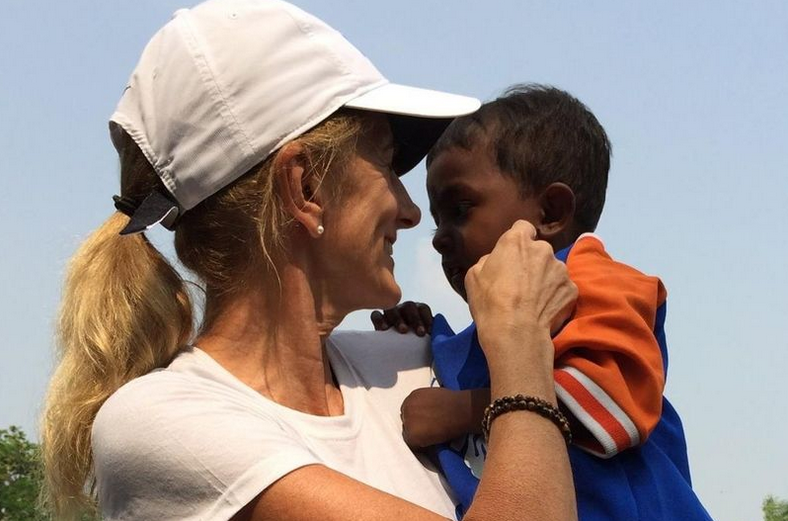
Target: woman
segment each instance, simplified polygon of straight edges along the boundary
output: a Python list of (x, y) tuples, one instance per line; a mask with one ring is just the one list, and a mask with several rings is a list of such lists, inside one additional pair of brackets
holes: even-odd
[[(274, 0), (214, 0), (180, 12), (149, 43), (109, 124), (121, 161), (121, 192), (114, 215), (84, 243), (71, 262), (60, 320), (62, 359), (52, 380), (42, 436), (49, 500), (58, 519), (76, 515), (95, 490), (104, 519), (438, 519), (453, 516), (453, 505), (436, 474), (411, 454), (400, 437), (399, 402), (429, 377), (424, 345), (379, 334), (332, 335), (332, 330), (350, 310), (393, 306), (400, 298), (391, 256), (398, 230), (415, 226), (421, 216), (397, 177), (417, 164), (451, 118), (477, 109), (477, 100), (389, 84), (363, 55), (325, 24), (288, 4)], [(551, 322), (562, 319), (574, 296), (573, 287), (545, 244), (533, 242), (533, 229), (520, 222), (467, 277), (469, 301), (489, 358), (494, 398), (521, 393), (540, 397), (553, 404)], [(535, 413), (501, 414), (492, 424), (486, 473), (467, 519), (570, 519), (576, 516), (566, 449), (559, 430)], [(192, 335), (193, 312), (187, 285), (141, 233), (159, 222), (174, 231), (178, 260), (199, 278), (206, 295), (201, 327)]]

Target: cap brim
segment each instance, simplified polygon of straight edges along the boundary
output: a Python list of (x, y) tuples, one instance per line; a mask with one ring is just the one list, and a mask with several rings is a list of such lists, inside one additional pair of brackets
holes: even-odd
[(425, 156), (454, 118), (475, 112), (482, 103), (475, 98), (389, 83), (376, 88), (344, 104), (349, 108), (378, 112), (387, 114), (396, 146), (393, 168), (398, 175), (402, 175), (415, 167)]
[(425, 118), (450, 119), (475, 112), (480, 106), (482, 102), (475, 98), (431, 90), (395, 84), (387, 83), (365, 93), (347, 103), (347, 107), (390, 114)]

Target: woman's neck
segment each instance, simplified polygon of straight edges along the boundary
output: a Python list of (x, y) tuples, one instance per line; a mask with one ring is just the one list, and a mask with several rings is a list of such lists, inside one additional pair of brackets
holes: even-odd
[(341, 393), (331, 371), (326, 346), (327, 337), (343, 317), (331, 316), (316, 299), (304, 273), (295, 266), (285, 266), (280, 271), (282, 292), (280, 298), (269, 297), (271, 293), (279, 294), (277, 287), (270, 291), (248, 291), (240, 296), (230, 298), (214, 316), (209, 326), (196, 340), (196, 344), (241, 381), (264, 396), (286, 407), (315, 415), (334, 416), (343, 414), (344, 406)]

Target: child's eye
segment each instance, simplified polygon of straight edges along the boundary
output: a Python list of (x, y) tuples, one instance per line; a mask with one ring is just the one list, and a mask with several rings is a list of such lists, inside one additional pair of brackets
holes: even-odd
[(448, 225), (454, 225), (461, 224), (467, 217), (474, 205), (470, 200), (463, 200), (461, 201), (455, 201), (447, 202), (443, 205), (437, 208), (431, 208), (431, 212), (436, 228), (433, 232), (433, 236), (437, 231), (437, 227), (441, 227), (441, 222), (445, 220)]
[(461, 219), (466, 217), (470, 211), (472, 205), (470, 201), (459, 201), (454, 208), (454, 213), (455, 217)]

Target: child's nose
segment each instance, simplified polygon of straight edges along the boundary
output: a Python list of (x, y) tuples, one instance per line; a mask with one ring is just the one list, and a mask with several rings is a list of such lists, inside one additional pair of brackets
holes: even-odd
[(451, 245), (451, 241), (446, 229), (439, 226), (436, 231), (433, 237), (432, 242), (433, 247), (438, 253), (442, 255), (446, 254), (449, 250)]

